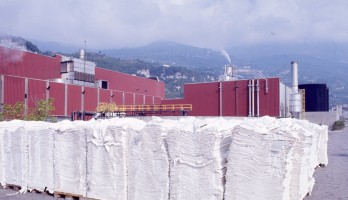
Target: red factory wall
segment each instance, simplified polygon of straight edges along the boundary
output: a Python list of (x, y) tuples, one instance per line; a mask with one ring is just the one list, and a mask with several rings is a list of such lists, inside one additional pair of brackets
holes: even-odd
[(54, 57), (45, 56), (38, 54), (32, 53), (18, 50), (2, 47), (0, 45), (0, 74), (9, 75), (40, 79), (47, 79), (60, 78), (60, 56)]
[(84, 110), (86, 111), (95, 112), (98, 105), (98, 97), (97, 88), (84, 87), (85, 92), (84, 95), (85, 102), (84, 105)]
[(110, 103), (111, 98), (111, 94), (110, 90), (100, 89), (99, 92), (99, 101), (101, 102)]
[[(168, 99), (162, 100), (162, 104), (192, 104), (192, 112), (187, 113), (192, 116), (220, 116), (220, 82), (212, 82), (210, 83), (185, 84), (184, 89), (184, 99)], [(249, 95), (248, 80), (239, 80), (237, 81), (226, 81), (222, 82), (222, 116), (249, 116)], [(259, 82), (260, 88), (259, 96), (260, 106), (260, 116), (270, 115), (271, 116), (280, 116), (279, 110), (280, 102), (279, 94), (280, 90), (279, 85), (280, 81), (279, 78), (267, 78), (267, 85), (265, 79), (260, 79)], [(256, 101), (257, 91), (254, 92), (255, 98), (254, 96), (255, 116), (257, 109), (257, 99)], [(255, 86), (257, 81), (255, 80)]]
[(109, 89), (123, 91), (131, 92), (132, 93), (145, 94), (151, 96), (155, 96), (159, 97), (164, 98), (164, 83), (159, 81), (144, 78), (118, 72), (106, 69), (104, 69), (97, 67), (95, 71), (95, 76), (96, 80), (107, 80), (109, 85)]
[(81, 111), (81, 105), (82, 99), (81, 101), (82, 94), (82, 90), (81, 86), (73, 85), (68, 85), (68, 101), (67, 105), (68, 115), (69, 115), (74, 111)]
[[(97, 88), (53, 82), (49, 82), (47, 87), (47, 80), (32, 79), (28, 78), (28, 90), (27, 94), (28, 102), (28, 108), (34, 108), (37, 101), (42, 99), (46, 99), (46, 91), (48, 96), (48, 97), (54, 99), (53, 105), (56, 109), (51, 114), (58, 116), (70, 116), (73, 111), (82, 111), (82, 102), (84, 104), (84, 111), (96, 111), (98, 103), (98, 90)], [(2, 75), (4, 84), (0, 86), (0, 90), (4, 90), (4, 98), (3, 104), (9, 104), (13, 105), (17, 102), (25, 103), (26, 78), (13, 76)], [(114, 102), (118, 105), (124, 104), (128, 105), (139, 104), (143, 104), (144, 100), (144, 94), (128, 93), (130, 92), (103, 89), (99, 89), (99, 102)], [(145, 95), (145, 104), (152, 104), (154, 99), (156, 104), (161, 102), (161, 98), (156, 96)], [(84, 103), (82, 100), (82, 94), (84, 98)]]
[(29, 79), (28, 80), (28, 107), (30, 108), (34, 108), (39, 100), (46, 100), (46, 81), (41, 80)]
[(112, 103), (113, 101), (116, 105), (120, 105), (123, 104), (123, 92), (113, 91), (113, 92)]
[[(54, 100), (53, 106), (55, 107), (55, 110), (53, 112), (54, 115), (63, 116), (65, 115), (65, 84), (50, 82), (49, 85), (50, 86), (49, 93), (49, 98), (55, 99)], [(68, 116), (71, 113), (67, 113)]]
[(13, 105), (18, 102), (20, 102), (24, 103), (25, 97), (25, 79), (23, 78), (14, 77), (8, 76), (4, 76), (4, 87), (3, 85), (4, 91), (4, 103)]

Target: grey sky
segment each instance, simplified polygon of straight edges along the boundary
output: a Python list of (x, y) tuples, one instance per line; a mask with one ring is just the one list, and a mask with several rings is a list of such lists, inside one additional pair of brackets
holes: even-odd
[(87, 40), (89, 48), (115, 48), (141, 46), (157, 40), (166, 40), (188, 44), (200, 47), (216, 48), (216, 49), (229, 47), (235, 45), (245, 45), (258, 43), (303, 42), (316, 42), (320, 41), (339, 42), (348, 42), (348, 0), (214, 0), (92, 0), (61, 0), (57, 1), (49, 0), (0, 0), (0, 33), (47, 41), (55, 41), (77, 45), (83, 45), (83, 41)]

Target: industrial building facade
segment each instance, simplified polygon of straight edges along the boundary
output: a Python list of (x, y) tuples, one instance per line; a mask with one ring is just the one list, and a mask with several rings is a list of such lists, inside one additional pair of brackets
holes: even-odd
[[(35, 106), (36, 100), (53, 98), (55, 110), (52, 114), (59, 117), (70, 117), (74, 111), (95, 112), (99, 102), (113, 102), (117, 105), (149, 105), (149, 108), (156, 110), (158, 105), (170, 109), (167, 105), (190, 105), (190, 112), (149, 112), (145, 115), (179, 115), (183, 114), (193, 116), (223, 116), (256, 117), (260, 116), (289, 117), (289, 99), (290, 89), (280, 82), (280, 78), (262, 78), (246, 80), (232, 80), (204, 83), (194, 83), (184, 85), (184, 98), (178, 99), (165, 99), (164, 92), (164, 83), (159, 81), (130, 75), (97, 67), (95, 63), (84, 60), (80, 55), (79, 59), (58, 55), (52, 57), (1, 47), (0, 48), (0, 105), (23, 102), (25, 106), (25, 112), (30, 108)], [(178, 110), (184, 107), (174, 107)]]
[(218, 82), (202, 83), (188, 84), (184, 85), (184, 98), (180, 99), (166, 99), (161, 102), (164, 104), (192, 104), (193, 111), (189, 115), (198, 116), (244, 116), (255, 117), (262, 116), (287, 117), (289, 110), (289, 95), (290, 89), (280, 82), (280, 78), (261, 78), (263, 79), (240, 80), (224, 81)]
[(159, 81), (130, 75), (97, 67), (94, 68), (94, 75), (95, 83), (82, 82), (74, 83), (79, 80), (71, 80), (63, 74), (66, 72), (60, 68), (64, 68), (65, 62), (64, 57), (59, 55), (51, 57), (23, 51), (6, 48), (0, 46), (0, 105), (9, 104), (13, 105), (17, 102), (22, 102), (25, 106), (25, 112), (30, 108), (35, 106), (35, 104), (38, 100), (51, 98), (54, 99), (54, 105), (55, 109), (52, 114), (59, 117), (70, 117), (72, 112), (77, 111), (95, 112), (97, 107), (100, 102), (113, 102), (117, 105), (150, 104), (160, 104), (164, 96), (164, 83)]

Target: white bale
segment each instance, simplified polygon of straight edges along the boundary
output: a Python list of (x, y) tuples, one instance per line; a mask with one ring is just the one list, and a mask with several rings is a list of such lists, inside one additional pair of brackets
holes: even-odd
[(169, 189), (169, 165), (168, 156), (162, 134), (168, 130), (163, 126), (156, 124), (150, 124), (140, 131), (142, 132), (130, 130), (129, 135), (128, 167), (128, 199), (132, 200), (153, 199), (168, 199)]
[(223, 170), (221, 166), (221, 156), (220, 147), (221, 137), (219, 137), (218, 128), (202, 128), (208, 124), (198, 120), (193, 123), (191, 121), (178, 123), (175, 129), (169, 130), (167, 140), (170, 159), (170, 199), (223, 199)]
[(86, 163), (87, 137), (87, 132), (85, 127), (77, 126), (79, 127), (70, 128), (62, 132), (58, 131), (54, 136), (54, 180), (55, 182), (54, 191), (62, 192), (85, 196), (86, 192), (86, 169), (87, 161)]
[(96, 123), (93, 131), (88, 140), (88, 151), (87, 180), (88, 184), (87, 197), (91, 198), (106, 199), (127, 199), (127, 134), (127, 130), (120, 126), (113, 126), (108, 123), (108, 121), (104, 121), (107, 123)]
[(255, 120), (249, 120), (245, 121), (234, 129), (232, 136), (232, 141), (229, 153), (227, 167), (225, 193), (225, 199), (231, 199), (235, 200), (242, 199), (288, 199), (289, 193), (289, 185), (292, 166), (291, 160), (293, 151), (294, 138), (290, 135), (283, 134), (283, 132), (276, 130), (280, 127), (277, 123), (276, 119), (270, 118), (263, 118)]
[(43, 123), (39, 124), (35, 123), (40, 126), (27, 129), (28, 139), (29, 155), (28, 159), (29, 163), (28, 174), (28, 189), (30, 190), (35, 189), (39, 191), (48, 191), (53, 193), (54, 185), (54, 134), (57, 132), (49, 127), (49, 123)]

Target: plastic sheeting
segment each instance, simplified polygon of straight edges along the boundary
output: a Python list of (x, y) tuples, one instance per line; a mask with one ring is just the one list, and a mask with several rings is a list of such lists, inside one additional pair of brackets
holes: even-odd
[(326, 127), (295, 119), (278, 119), (267, 117), (254, 119), (250, 118), (241, 119), (225, 118), (199, 118), (187, 117), (174, 120), (154, 117), (146, 121), (132, 118), (114, 119), (83, 122), (79, 121), (74, 122), (66, 121), (55, 123), (14, 121), (0, 123), (0, 184), (14, 184), (22, 187), (22, 192), (33, 189), (63, 192), (99, 199), (239, 199), (301, 199), (312, 190), (314, 183), (313, 172), (319, 164), (328, 165), (327, 152), (328, 131)]

